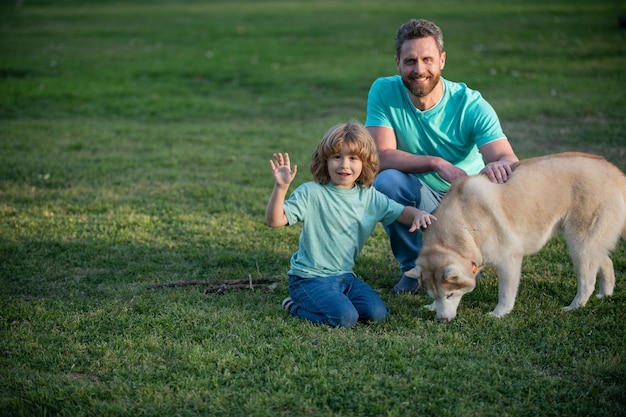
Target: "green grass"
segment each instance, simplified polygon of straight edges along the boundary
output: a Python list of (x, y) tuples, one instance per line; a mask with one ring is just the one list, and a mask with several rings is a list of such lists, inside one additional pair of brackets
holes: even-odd
[[(563, 313), (576, 291), (575, 277), (562, 239), (555, 239), (539, 253), (525, 259), (518, 301), (511, 315), (500, 320), (487, 315), (496, 305), (497, 278), (489, 268), (475, 291), (463, 298), (456, 321), (440, 324), (422, 306), (430, 301), (425, 294), (398, 297), (390, 293), (399, 271), (381, 227), (377, 228), (357, 262), (356, 271), (379, 292), (393, 312), (385, 322), (343, 330), (314, 326), (291, 317), (279, 307), (285, 295), (289, 257), (296, 250), (299, 228), (269, 229), (262, 220), (273, 182), (267, 165), (273, 151), (288, 151), (300, 168), (295, 186), (311, 178), (307, 168), (312, 149), (330, 125), (354, 118), (364, 122), (367, 90), (375, 77), (394, 74), (393, 35), (399, 24), (414, 16), (432, 19), (444, 29), (448, 59), (444, 76), (480, 90), (496, 109), (520, 158), (575, 149), (600, 154), (626, 171), (626, 30), (619, 28), (616, 17), (626, 9), (619, 1), (442, 1), (425, 4), (396, 0), (314, 1), (21, 1), (0, 1), (0, 415), (145, 416), (181, 415), (258, 416), (619, 416), (626, 405), (626, 244), (621, 241), (613, 256), (617, 282), (614, 298), (590, 301), (586, 309)], [(216, 282), (250, 277), (274, 277), (280, 284), (274, 293), (236, 289), (221, 295), (204, 293), (204, 286), (148, 289), (151, 284), (184, 281)]]

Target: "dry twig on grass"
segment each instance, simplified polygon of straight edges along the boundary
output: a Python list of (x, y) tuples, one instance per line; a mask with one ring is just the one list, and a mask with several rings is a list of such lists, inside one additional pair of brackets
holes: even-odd
[(252, 278), (249, 274), (247, 278), (243, 279), (227, 280), (215, 283), (216, 282), (196, 281), (185, 281), (162, 283), (150, 285), (147, 289), (170, 288), (188, 286), (208, 286), (205, 290), (205, 294), (213, 293), (222, 294), (227, 290), (242, 289), (249, 289), (253, 290), (257, 288), (264, 292), (273, 292), (279, 284), (279, 279), (274, 277), (264, 277)]

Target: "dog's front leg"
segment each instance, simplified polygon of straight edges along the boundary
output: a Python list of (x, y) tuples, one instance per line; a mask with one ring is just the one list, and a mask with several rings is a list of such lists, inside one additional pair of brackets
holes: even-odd
[(518, 290), (520, 280), (522, 257), (511, 256), (510, 258), (502, 257), (507, 260), (500, 265), (496, 265), (499, 279), (498, 286), (498, 304), (491, 314), (497, 317), (502, 317), (509, 313), (513, 309)]

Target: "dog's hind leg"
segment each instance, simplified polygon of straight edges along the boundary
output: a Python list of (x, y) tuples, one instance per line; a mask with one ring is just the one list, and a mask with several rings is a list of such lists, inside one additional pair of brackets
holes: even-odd
[(613, 263), (608, 255), (600, 262), (599, 273), (599, 291), (596, 297), (598, 298), (602, 298), (606, 296), (612, 296), (615, 284), (615, 276), (614, 272)]
[(592, 294), (595, 287), (596, 277), (600, 269), (601, 265), (605, 264), (606, 254), (602, 254), (592, 248), (587, 247), (586, 251), (584, 247), (580, 247), (571, 253), (573, 263), (577, 278), (577, 291), (576, 295), (569, 306), (563, 308), (566, 311), (571, 311), (585, 306), (585, 305)]
[(585, 306), (594, 290), (597, 278), (599, 277), (599, 289), (597, 297), (611, 296), (614, 290), (615, 280), (613, 265), (609, 256), (610, 250), (614, 248), (619, 236), (619, 231), (615, 230), (614, 223), (609, 220), (614, 217), (610, 211), (603, 211), (596, 214), (589, 222), (589, 227), (568, 228), (567, 225), (564, 233), (576, 273), (578, 286), (576, 295), (570, 305), (563, 309), (570, 311)]

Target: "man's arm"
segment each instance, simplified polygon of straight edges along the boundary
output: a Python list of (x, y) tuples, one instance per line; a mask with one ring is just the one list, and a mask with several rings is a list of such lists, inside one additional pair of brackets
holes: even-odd
[(512, 171), (511, 170), (510, 165), (518, 160), (507, 138), (502, 138), (488, 143), (479, 148), (480, 151), (487, 165), (480, 172), (486, 174), (491, 181), (497, 183), (505, 183)]
[(376, 145), (379, 155), (381, 171), (387, 169), (393, 168), (408, 173), (422, 173), (434, 171), (443, 179), (451, 183), (458, 179), (467, 175), (463, 170), (455, 166), (442, 158), (434, 156), (414, 155), (397, 149), (397, 143), (395, 134), (392, 128), (377, 126), (368, 126), (367, 129), (372, 136)]

